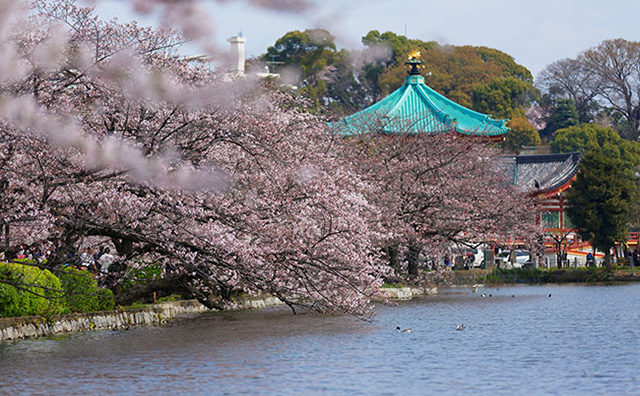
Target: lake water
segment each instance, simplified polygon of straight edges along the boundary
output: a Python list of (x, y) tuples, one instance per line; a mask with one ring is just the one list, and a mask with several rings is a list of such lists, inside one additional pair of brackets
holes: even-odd
[[(14, 395), (165, 394), (228, 395), (512, 395), (640, 395), (640, 284), (612, 286), (523, 286), (480, 289), (477, 294), (465, 289), (442, 290), (440, 295), (401, 303), (394, 307), (378, 306), (372, 324), (346, 316), (294, 315), (286, 308), (230, 313), (214, 313), (179, 319), (166, 326), (119, 331), (94, 332), (15, 342), (0, 343), (0, 394)], [(412, 333), (397, 333), (396, 326), (413, 329)], [(456, 332), (456, 325), (463, 323), (467, 328)]]

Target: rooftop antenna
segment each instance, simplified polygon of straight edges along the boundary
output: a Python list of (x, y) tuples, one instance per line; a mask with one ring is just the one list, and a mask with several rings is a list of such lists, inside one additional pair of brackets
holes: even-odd
[(405, 59), (407, 59), (409, 55), (409, 42), (407, 30), (407, 24), (405, 21), (404, 30), (404, 35), (407, 43), (406, 48)]

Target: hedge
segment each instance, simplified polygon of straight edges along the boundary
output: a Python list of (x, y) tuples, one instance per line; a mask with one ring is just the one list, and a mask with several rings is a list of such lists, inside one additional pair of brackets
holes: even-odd
[(62, 286), (59, 279), (47, 270), (42, 270), (35, 266), (11, 263), (0, 263), (0, 317), (8, 317), (38, 315), (48, 317), (66, 312), (66, 305), (62, 297)]
[(72, 312), (90, 312), (114, 309), (114, 298), (111, 290), (99, 287), (96, 280), (88, 272), (79, 270), (72, 267), (66, 267), (59, 272), (60, 279), (47, 270), (42, 270), (35, 266), (28, 263), (0, 263), (0, 317), (12, 317), (38, 315), (49, 318), (54, 315)]
[(68, 309), (74, 312), (91, 312), (107, 310), (113, 310), (115, 305), (113, 294), (111, 290), (98, 287), (97, 282), (89, 272), (76, 269), (72, 267), (65, 267), (59, 275), (64, 293), (64, 300)]

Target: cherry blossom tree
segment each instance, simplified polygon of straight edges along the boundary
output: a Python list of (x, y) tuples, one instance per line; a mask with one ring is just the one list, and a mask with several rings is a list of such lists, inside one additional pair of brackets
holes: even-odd
[[(184, 39), (176, 32), (101, 21), (89, 9), (77, 7), (72, 1), (37, 2), (30, 17), (19, 22), (26, 27), (6, 34), (4, 42), (23, 69), (2, 80), (2, 185), (0, 213), (6, 243), (11, 250), (20, 242), (33, 246), (49, 246), (53, 251), (46, 265), (52, 268), (64, 262), (88, 238), (102, 238), (117, 250), (119, 268), (124, 272), (148, 263), (164, 265), (172, 282), (210, 307), (222, 307), (236, 292), (269, 292), (289, 304), (321, 310), (364, 314), (370, 297), (377, 290), (385, 270), (371, 242), (376, 232), (370, 225), (378, 212), (361, 192), (366, 185), (339, 155), (343, 141), (325, 132), (324, 123), (301, 109), (301, 105), (285, 95), (255, 88), (255, 82), (227, 82), (207, 68), (181, 59), (175, 50)], [(121, 278), (108, 277), (107, 283), (114, 288)]]
[[(158, 283), (198, 299), (210, 307), (222, 307), (237, 293), (269, 292), (292, 306), (303, 306), (323, 312), (365, 313), (370, 299), (390, 270), (383, 262), (384, 247), (407, 246), (411, 256), (409, 272), (415, 275), (418, 253), (442, 254), (453, 243), (470, 243), (525, 234), (534, 229), (529, 201), (513, 192), (496, 172), (496, 153), (486, 145), (452, 135), (387, 137), (370, 135), (346, 139), (327, 130), (325, 121), (305, 111), (305, 103), (250, 80), (232, 81), (209, 68), (182, 58), (178, 50), (185, 39), (206, 41), (197, 1), (139, 0), (131, 2), (140, 12), (163, 12), (163, 29), (143, 28), (134, 23), (105, 22), (71, 0), (25, 2), (9, 0), (0, 9), (0, 227), (3, 249), (10, 252), (26, 247), (52, 251), (45, 265), (54, 270), (90, 240), (114, 247), (118, 259), (105, 283), (117, 291), (123, 277), (144, 265), (162, 265), (167, 275)], [(251, 1), (259, 6), (303, 9), (307, 2), (287, 0), (275, 2)], [(136, 295), (119, 293), (122, 302)], [(166, 29), (176, 23), (180, 31)]]
[(444, 257), (453, 246), (475, 247), (484, 242), (519, 241), (539, 251), (539, 240), (542, 230), (536, 223), (535, 201), (525, 194), (517, 193), (500, 168), (501, 152), (493, 148), (489, 141), (476, 138), (465, 137), (452, 132), (438, 135), (420, 134), (401, 134), (395, 135), (365, 134), (352, 137), (353, 146), (357, 151), (354, 158), (362, 159), (361, 168), (372, 185), (377, 186), (370, 199), (383, 209), (384, 230), (394, 230), (385, 234), (386, 239), (378, 242), (383, 245), (393, 268), (400, 269), (403, 247), (407, 257), (407, 272), (414, 276), (418, 274), (420, 252), (426, 252), (429, 257)]

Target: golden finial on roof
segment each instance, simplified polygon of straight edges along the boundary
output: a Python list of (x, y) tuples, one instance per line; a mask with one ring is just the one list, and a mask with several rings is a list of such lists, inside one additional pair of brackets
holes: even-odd
[(420, 59), (421, 55), (420, 51), (418, 50), (413, 50), (408, 54), (408, 58), (409, 60), (414, 59)]
[(421, 55), (419, 50), (413, 50), (408, 54), (408, 58), (405, 62), (405, 64), (410, 65), (412, 69), (407, 73), (410, 75), (420, 75), (420, 72), (418, 70), (417, 66), (422, 64), (424, 63), (420, 58)]

